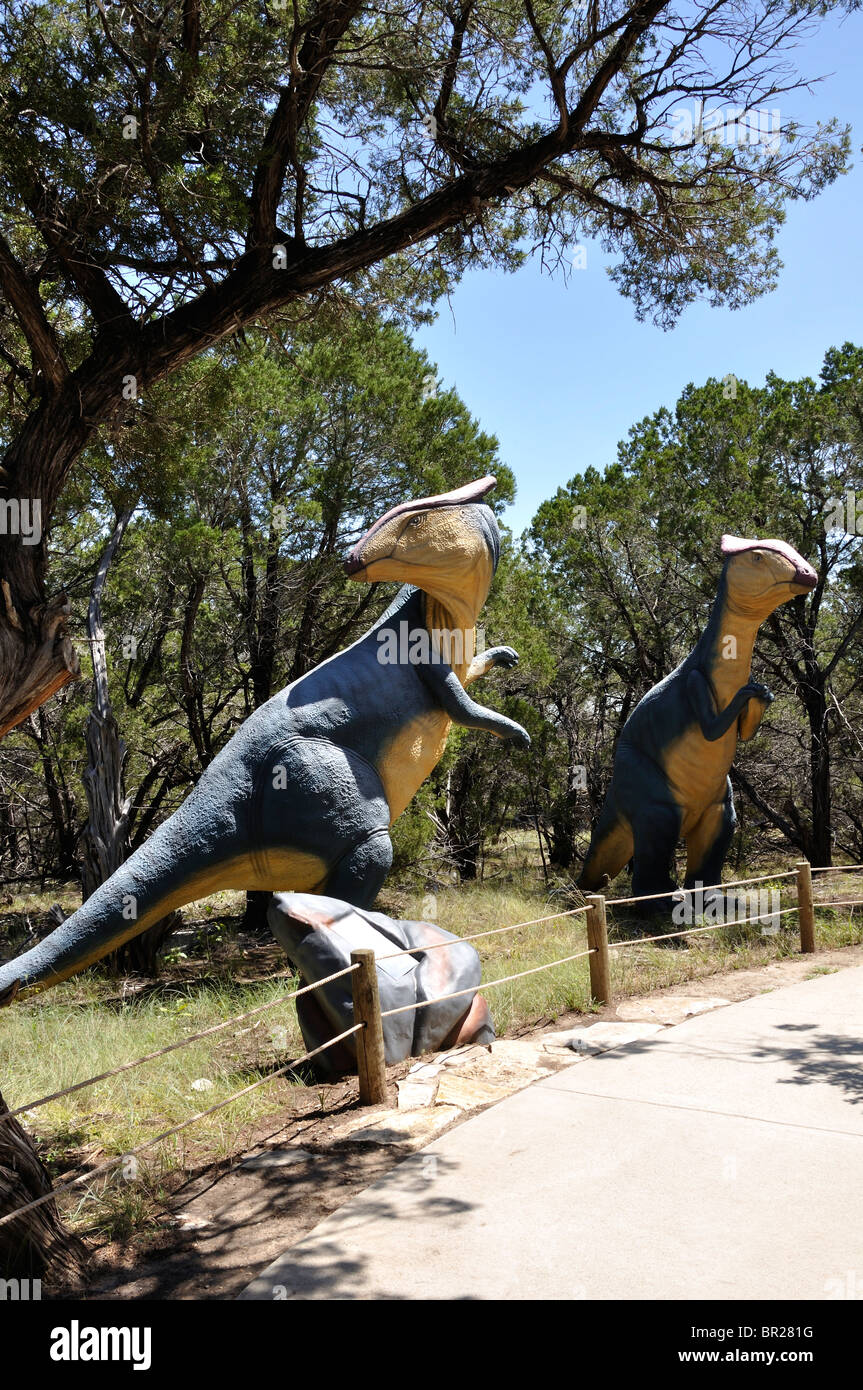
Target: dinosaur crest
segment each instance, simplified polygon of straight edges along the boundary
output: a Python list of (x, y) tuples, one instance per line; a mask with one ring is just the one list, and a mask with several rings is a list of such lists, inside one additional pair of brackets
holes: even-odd
[(777, 539), (747, 539), (724, 533), (721, 539), (721, 554), (726, 557), (757, 549), (771, 551), (780, 555), (794, 565), (802, 580), (804, 577), (811, 578), (813, 585), (817, 580), (817, 574), (813, 567), (789, 544)]

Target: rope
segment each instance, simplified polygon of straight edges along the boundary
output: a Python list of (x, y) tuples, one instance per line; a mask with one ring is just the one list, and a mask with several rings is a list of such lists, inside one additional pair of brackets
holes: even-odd
[(68, 1182), (0, 1218), (0, 1227), (21, 1217), (24, 1213), (52, 1200), (59, 1194), (91, 1180), (129, 1158), (178, 1133), (189, 1126), (232, 1103), (236, 1100), (315, 1056), (323, 1051), (364, 1028), (365, 1024), (357, 1024), (338, 1036), (286, 1064), (266, 1077), (254, 1082), (231, 1096), (198, 1113), (161, 1134), (150, 1139), (123, 1154), (117, 1155), (95, 1169)]
[(486, 990), (492, 987), (549, 969), (559, 965), (583, 958), (595, 953), (595, 947), (582, 952), (514, 974), (490, 981), (484, 982), (479, 986), (450, 993), (385, 1011), (381, 1013), (381, 1019), (409, 1011), (424, 1008), (442, 1001), (470, 994), (475, 995), (479, 989)]
[(863, 906), (863, 899), (855, 900), (831, 901), (826, 902), (819, 900), (815, 900), (813, 906), (817, 908), (838, 907), (848, 906), (852, 907), (859, 906)]
[(842, 865), (815, 867), (811, 868), (811, 873), (844, 872), (848, 872), (863, 869), (863, 864), (853, 865), (848, 866)]
[(704, 885), (700, 888), (683, 889), (677, 888), (670, 888), (664, 892), (639, 897), (623, 898), (611, 900), (606, 900), (606, 907), (611, 906), (651, 901), (659, 898), (676, 897), (694, 894), (698, 892), (707, 893), (718, 889), (723, 891), (729, 888), (752, 883), (757, 883), (777, 880), (781, 878), (796, 877), (796, 869), (779, 873), (774, 873), (746, 879), (710, 885)]
[(442, 942), (431, 945), (406, 949), (376, 957), (378, 961), (389, 960), (404, 956), (453, 946), (462, 942), (476, 940), (481, 938), (508, 932), (529, 926), (535, 925), (589, 911), (589, 905), (583, 905), (574, 909), (540, 918), (527, 921), (496, 929), (492, 929), (457, 938), (451, 941)]
[(609, 946), (614, 948), (641, 945), (682, 936), (704, 932), (713, 931), (727, 927), (740, 926), (797, 911), (797, 906), (792, 907), (739, 920), (732, 920), (728, 922), (716, 923), (705, 926), (645, 938), (641, 937), (629, 939), (624, 941), (617, 940), (609, 941)]
[(353, 972), (360, 967), (352, 965), (321, 980), (258, 1006), (139, 1058), (84, 1080), (32, 1102), (22, 1105), (0, 1116), (0, 1123), (26, 1112), (78, 1091), (98, 1082), (132, 1069), (144, 1063), (167, 1054), (226, 1028), (234, 1023), (242, 1021), (266, 1010), (289, 1001)]

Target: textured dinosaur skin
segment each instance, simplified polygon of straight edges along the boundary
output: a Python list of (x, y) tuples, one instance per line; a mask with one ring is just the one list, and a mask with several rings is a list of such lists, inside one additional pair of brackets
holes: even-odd
[[(611, 784), (591, 841), (579, 885), (588, 892), (602, 889), (633, 859), (632, 896), (662, 894), (676, 887), (670, 873), (678, 840), (685, 840), (687, 855), (685, 887), (718, 883), (736, 823), (730, 773), (738, 739), (751, 740), (773, 695), (766, 687), (750, 680), (752, 651), (759, 626), (776, 607), (816, 587), (818, 573), (786, 542), (723, 536), (721, 550), (726, 559), (708, 624), (690, 655), (668, 676), (643, 697), (624, 726), (616, 750)], [(652, 910), (668, 910), (669, 898), (654, 903)]]
[[(379, 959), (376, 964), (382, 1012), (429, 999), (436, 1002), (383, 1019), (385, 1055), (388, 1065), (413, 1055), (470, 1042), (491, 1043), (495, 1035), (485, 1000), (476, 992), (452, 999), (440, 997), (463, 990), (477, 990), (482, 972), (476, 949), (432, 923), (398, 920), (327, 897), (295, 893), (275, 894), (267, 913), (271, 930), (307, 984), (348, 967), (352, 949), (372, 948)], [(343, 977), (297, 999), (297, 1012), (306, 1050), (311, 1051), (353, 1026), (351, 977)], [(317, 1073), (326, 1079), (356, 1070), (356, 1040), (352, 1036), (313, 1059)], [(445, 941), (453, 944), (408, 956), (393, 955), (406, 948), (438, 946)]]
[[(499, 534), (493, 513), (480, 499), (495, 485), (493, 476), (446, 494), (396, 506), (368, 530), (345, 565), (357, 582), (397, 579), (407, 584), (377, 623), (355, 643), (278, 693), (251, 715), (205, 771), (186, 801), (75, 913), (38, 945), (0, 969), (0, 1003), (9, 1003), (18, 989), (46, 988), (85, 968), (177, 907), (223, 889), (287, 890), (329, 894), (365, 908), (372, 904), (392, 864), (390, 827), (442, 756), (452, 721), (529, 746), (529, 737), (519, 724), (473, 702), (463, 687), (496, 665), (511, 666), (519, 659), (513, 649), (501, 646), (474, 657), (475, 621), (486, 598), (499, 554)], [(382, 638), (423, 637), (428, 650), (430, 629), (455, 633), (453, 666), (441, 661), (381, 663)]]

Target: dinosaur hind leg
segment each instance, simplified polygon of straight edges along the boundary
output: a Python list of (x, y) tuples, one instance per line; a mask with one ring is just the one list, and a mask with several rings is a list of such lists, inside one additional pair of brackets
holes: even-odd
[(393, 850), (388, 829), (379, 829), (374, 831), (365, 839), (342, 855), (327, 877), (320, 891), (326, 895), (342, 899), (357, 907), (371, 908), (392, 866)]
[(633, 826), (635, 848), (632, 881), (632, 896), (652, 898), (649, 902), (639, 905), (640, 911), (646, 914), (669, 912), (672, 906), (671, 897), (655, 897), (676, 890), (677, 885), (672, 875), (673, 860), (681, 829), (681, 811), (674, 802), (662, 800), (648, 800), (643, 803)]
[(686, 836), (687, 859), (685, 887), (693, 887), (697, 881), (706, 886), (721, 882), (721, 873), (736, 826), (736, 817), (731, 786), (729, 779), (723, 800), (708, 807), (697, 823)]
[[(388, 829), (378, 829), (342, 855), (317, 891), (326, 896), (341, 899), (354, 907), (371, 908), (392, 864), (393, 852)], [(322, 1008), (315, 994), (311, 993), (298, 1000), (297, 1011), (302, 1034), (307, 1050), (312, 1051), (342, 1030), (334, 1025), (332, 1016)], [(326, 1081), (356, 1070), (355, 1039), (348, 1039), (320, 1053), (313, 1061), (315, 1074)], [(349, 1006), (350, 985), (341, 980), (336, 987), (336, 998), (346, 991), (344, 1005)], [(271, 921), (271, 926), (277, 939), (281, 939)]]
[(579, 887), (587, 891), (602, 889), (617, 876), (632, 856), (634, 846), (631, 826), (625, 818), (621, 816), (608, 798), (605, 803), (591, 841), (583, 869), (578, 882)]

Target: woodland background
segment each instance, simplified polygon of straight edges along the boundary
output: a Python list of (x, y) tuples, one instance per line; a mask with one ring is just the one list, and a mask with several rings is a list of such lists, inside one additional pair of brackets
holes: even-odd
[[(389, 602), (392, 586), (354, 586), (345, 580), (341, 562), (359, 533), (391, 504), (496, 472), (496, 508), (514, 496), (514, 477), (456, 392), (439, 389), (432, 366), (403, 329), (367, 314), (338, 313), (330, 323), (297, 326), (288, 339), (258, 333), (199, 358), (146, 406), (122, 439), (91, 447), (50, 533), (50, 569), (72, 600), (75, 639), (86, 675), (38, 709), (0, 744), (0, 876), (10, 897), (18, 881), (101, 881), (86, 789), (95, 783), (84, 730), (96, 719), (105, 751), (105, 722), (92, 672), (92, 634), (104, 648), (110, 709), (122, 773), (114, 823), (116, 863), (172, 812), (241, 722), (271, 694), (356, 638)], [(863, 444), (863, 349), (849, 344), (827, 351), (819, 381), (786, 382), (770, 375), (763, 389), (714, 381), (687, 388), (675, 407), (634, 424), (609, 464), (588, 468), (542, 505), (524, 536), (507, 540), (484, 620), (486, 644), (512, 643), (522, 657), (517, 670), (488, 678), (482, 697), (528, 726), (534, 747), (525, 755), (484, 736), (455, 729), (442, 764), (396, 826), (397, 871), (429, 886), (483, 876), (486, 857), (509, 827), (530, 827), (541, 839), (547, 881), (564, 885), (574, 879), (608, 781), (618, 732), (641, 696), (691, 650), (716, 590), (721, 532), (786, 538), (819, 568), (819, 587), (774, 613), (759, 633), (754, 670), (777, 696), (754, 742), (740, 746), (733, 774), (740, 820), (731, 862), (748, 864), (804, 855), (817, 864), (863, 860), (863, 544), (859, 535), (829, 525), (859, 485)], [(155, 929), (124, 963), (149, 968), (176, 918)], [(262, 895), (250, 895), (246, 918), (259, 921)], [(94, 588), (100, 598), (101, 624), (92, 627)]]

